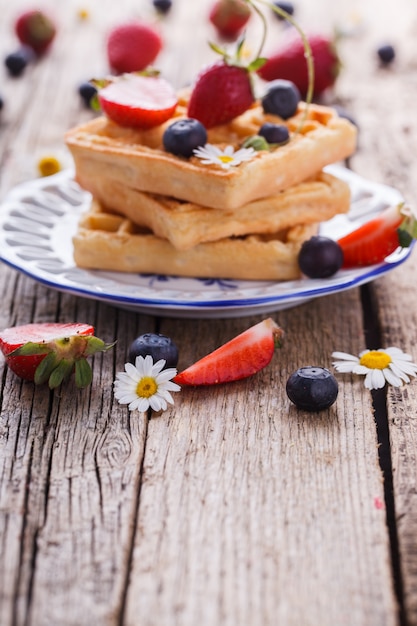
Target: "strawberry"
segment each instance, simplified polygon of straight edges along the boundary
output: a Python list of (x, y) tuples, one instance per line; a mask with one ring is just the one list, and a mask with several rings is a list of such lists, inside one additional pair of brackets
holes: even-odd
[(220, 37), (228, 41), (234, 41), (238, 37), (251, 16), (251, 11), (247, 3), (243, 0), (217, 0), (212, 6), (209, 15), (209, 19), (216, 29)]
[[(143, 76), (131, 74), (109, 81), (104, 81), (104, 86), (98, 92), (99, 103), (104, 113), (118, 125), (145, 129), (160, 125), (172, 116), (177, 105), (177, 97), (174, 90), (168, 82), (161, 78), (153, 76)], [(100, 82), (95, 80), (94, 84), (100, 87)]]
[(417, 234), (417, 217), (410, 209), (400, 205), (389, 207), (383, 211), (379, 215), (338, 240), (344, 256), (343, 267), (347, 268), (370, 265), (383, 262), (386, 257), (392, 253), (399, 247), (409, 247)]
[(228, 122), (248, 109), (254, 101), (249, 69), (236, 65), (229, 64), (222, 60), (204, 69), (197, 78), (190, 96), (188, 107), (188, 116), (201, 122), (207, 129)]
[[(302, 97), (306, 97), (309, 83), (304, 44), (300, 35), (294, 28), (284, 34), (280, 44), (267, 59), (265, 63), (258, 69), (257, 73), (263, 80), (270, 81), (277, 79), (291, 80), (298, 88)], [(333, 41), (324, 35), (316, 34), (310, 34), (305, 36), (309, 44), (314, 62), (314, 96), (318, 97), (328, 88), (334, 85), (338, 76), (340, 68), (340, 61)]]
[(275, 347), (279, 345), (284, 332), (272, 319), (268, 318), (248, 329), (195, 363), (175, 376), (174, 381), (181, 385), (208, 385), (236, 381), (253, 375), (268, 365), (273, 357)]
[(92, 370), (85, 358), (97, 352), (105, 351), (115, 344), (106, 344), (101, 340), (94, 336), (94, 329), (91, 325), (79, 323), (36, 323), (8, 328), (0, 332), (0, 348), (5, 356), (6, 362), (12, 371), (21, 378), (40, 384), (48, 382), (51, 389), (60, 385), (62, 381), (70, 376), (75, 368), (75, 381), (77, 386), (82, 388), (90, 384), (92, 377)]
[(43, 11), (34, 9), (26, 11), (17, 18), (14, 26), (17, 37), (22, 44), (31, 48), (38, 57), (44, 54), (50, 46), (56, 35), (56, 26), (53, 20)]
[(163, 47), (163, 43), (160, 35), (154, 28), (146, 23), (139, 21), (133, 21), (120, 24), (112, 28), (108, 36), (107, 43), (107, 54), (110, 67), (117, 73), (126, 73), (145, 70), (144, 69), (154, 61)]

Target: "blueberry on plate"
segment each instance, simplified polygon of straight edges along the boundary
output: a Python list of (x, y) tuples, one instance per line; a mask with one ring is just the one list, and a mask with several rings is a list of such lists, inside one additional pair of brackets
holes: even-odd
[(377, 49), (377, 53), (380, 60), (384, 65), (388, 65), (389, 64), (394, 60), (395, 56), (395, 50), (393, 46), (389, 44), (384, 44), (386, 45), (382, 45)]
[(161, 334), (149, 333), (145, 333), (134, 340), (130, 346), (128, 356), (129, 362), (134, 364), (137, 356), (144, 356), (148, 355), (152, 356), (154, 362), (155, 362), (163, 358), (166, 362), (165, 368), (176, 367), (178, 360), (178, 349), (174, 342), (168, 337)]
[(306, 276), (313, 279), (322, 278), (328, 278), (335, 274), (342, 266), (344, 260), (342, 247), (333, 239), (317, 235), (304, 242), (301, 247), (298, 256), (298, 262), (301, 272)]
[(335, 378), (328, 369), (315, 366), (308, 366), (297, 369), (288, 379), (286, 385), (286, 392), (289, 399), (293, 403), (300, 409), (312, 412), (320, 411), (329, 408), (336, 400), (338, 393), (338, 384)]
[(266, 122), (261, 127), (257, 133), (266, 140), (270, 144), (274, 144), (283, 145), (288, 143), (290, 137), (288, 129), (285, 125)]
[(153, 0), (153, 5), (156, 10), (160, 13), (165, 14), (169, 12), (172, 6), (172, 0)]
[(182, 156), (187, 158), (191, 157), (195, 149), (205, 145), (207, 141), (207, 131), (203, 124), (197, 120), (192, 118), (187, 118), (179, 120), (168, 126), (163, 135), (163, 144), (166, 151), (178, 156)]
[(277, 79), (270, 82), (268, 89), (261, 101), (264, 112), (278, 116), (283, 119), (287, 119), (296, 113), (301, 97), (299, 90), (293, 82), (282, 79)]

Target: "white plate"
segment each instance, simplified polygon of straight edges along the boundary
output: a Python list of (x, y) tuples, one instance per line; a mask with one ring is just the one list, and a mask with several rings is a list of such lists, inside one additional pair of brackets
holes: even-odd
[[(104, 271), (89, 271), (75, 267), (73, 259), (72, 236), (75, 232), (80, 214), (87, 209), (91, 196), (77, 186), (70, 170), (56, 175), (22, 184), (11, 191), (0, 209), (0, 258), (7, 264), (49, 287), (146, 313), (174, 317), (190, 317), (223, 318), (270, 312), (298, 305), (311, 299), (352, 288), (373, 280), (388, 272), (406, 260), (412, 249), (398, 250), (381, 264), (359, 269), (340, 271), (330, 279), (320, 280), (305, 279), (294, 281), (277, 282), (182, 278), (170, 276), (129, 274)], [(332, 166), (326, 170), (349, 182), (352, 194), (351, 211), (346, 215), (338, 216), (323, 224), (320, 231), (323, 235), (337, 238), (353, 229), (385, 208), (402, 200), (401, 193), (390, 187), (370, 182), (342, 167)]]

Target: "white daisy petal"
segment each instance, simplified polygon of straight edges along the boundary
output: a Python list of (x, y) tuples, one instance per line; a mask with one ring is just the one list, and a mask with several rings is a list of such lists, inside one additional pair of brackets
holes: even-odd
[(228, 169), (232, 167), (240, 165), (243, 162), (252, 159), (257, 153), (251, 148), (242, 148), (235, 151), (232, 145), (228, 145), (222, 150), (217, 146), (210, 144), (206, 144), (205, 146), (197, 148), (193, 152), (194, 156), (200, 159), (202, 164), (208, 165), (212, 164), (220, 166), (223, 169)]
[(358, 362), (360, 360), (356, 356), (343, 352), (335, 351), (337, 352), (333, 352), (331, 356), (334, 358), (350, 361), (354, 362)]
[(410, 380), (407, 376), (403, 378), (404, 375), (402, 374), (398, 377), (390, 368), (386, 368), (383, 370), (383, 374), (387, 382), (391, 385), (395, 387), (400, 387), (402, 384), (402, 380), (404, 380), (404, 382), (409, 382)]

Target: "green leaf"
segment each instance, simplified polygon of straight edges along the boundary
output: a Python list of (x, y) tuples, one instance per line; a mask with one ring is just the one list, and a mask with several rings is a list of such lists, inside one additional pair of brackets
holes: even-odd
[(257, 71), (257, 70), (265, 64), (267, 60), (267, 58), (263, 57), (259, 57), (255, 59), (248, 65), (248, 71), (253, 72)]
[(35, 372), (34, 379), (35, 384), (43, 384), (47, 382), (52, 372), (57, 365), (58, 361), (56, 354), (54, 352), (50, 352), (41, 362), (38, 366)]
[(36, 355), (47, 354), (51, 352), (51, 348), (47, 344), (43, 343), (28, 342), (11, 352), (8, 356), (29, 356)]
[(87, 338), (87, 344), (84, 351), (84, 355), (87, 356), (93, 355), (97, 352), (101, 352), (106, 351), (110, 349), (114, 346), (116, 342), (110, 343), (112, 344), (107, 344), (102, 340), (94, 336), (92, 336)]
[(60, 385), (63, 381), (65, 379), (70, 375), (73, 369), (73, 360), (62, 359), (57, 366), (52, 372), (49, 379), (49, 385), (50, 389), (54, 389)]
[(242, 147), (244, 148), (248, 148), (250, 147), (257, 151), (261, 151), (263, 150), (268, 151), (270, 147), (268, 143), (265, 138), (259, 135), (255, 135), (250, 137), (249, 137), (243, 142)]
[(93, 377), (91, 366), (85, 359), (81, 359), (76, 362), (75, 367), (75, 383), (78, 388), (84, 388), (90, 385), (92, 381), (92, 375)]

